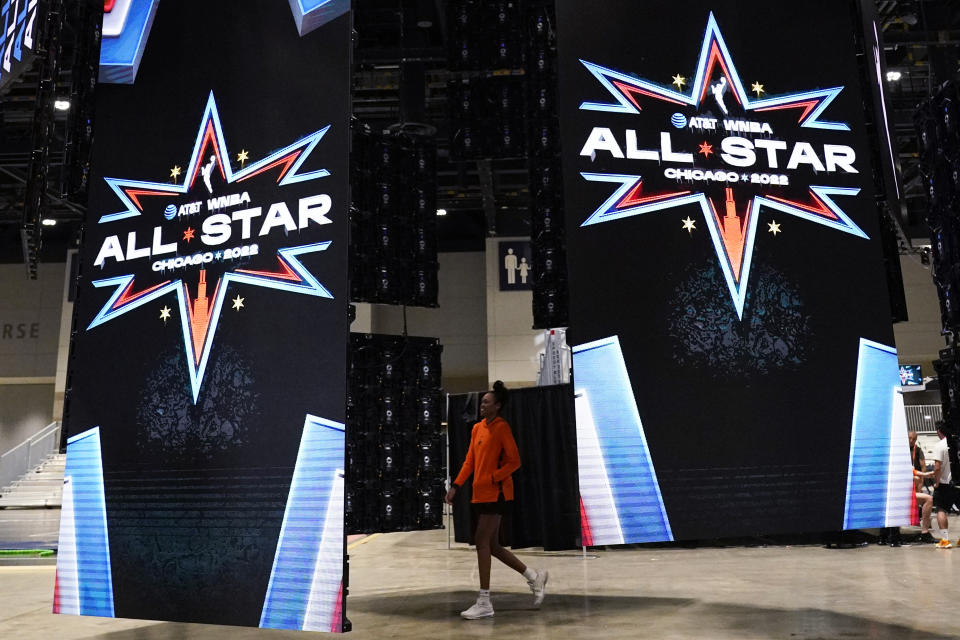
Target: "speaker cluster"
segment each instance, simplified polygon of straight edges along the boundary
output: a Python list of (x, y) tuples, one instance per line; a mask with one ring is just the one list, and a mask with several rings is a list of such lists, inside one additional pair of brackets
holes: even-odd
[(568, 326), (568, 295), (565, 228), (564, 220), (557, 90), (557, 64), (554, 2), (530, 2), (525, 13), (528, 134), (527, 132), (530, 178), (530, 209), (531, 235), (534, 258), (534, 278), (533, 301), (534, 328), (545, 329)]
[(930, 229), (932, 246), (929, 258), (938, 295), (944, 332), (949, 336), (950, 344), (940, 352), (940, 359), (934, 363), (939, 379), (944, 420), (948, 432), (954, 435), (960, 434), (960, 361), (956, 339), (960, 326), (960, 218), (957, 213), (960, 209), (960, 88), (955, 82), (946, 82), (934, 96), (920, 104), (913, 118), (920, 151), (920, 167), (926, 193), (927, 205), (926, 219)]
[(437, 169), (437, 145), (432, 136), (401, 128), (379, 132), (367, 125), (354, 122), (351, 160), (351, 186), (353, 197), (351, 212), (350, 270), (351, 296), (352, 301), (422, 307), (438, 306)]
[(436, 339), (353, 333), (350, 342), (348, 369), (346, 493), (346, 524), (348, 533), (391, 532), (442, 528), (444, 485), (446, 476), (445, 449), (441, 435), (441, 347)]

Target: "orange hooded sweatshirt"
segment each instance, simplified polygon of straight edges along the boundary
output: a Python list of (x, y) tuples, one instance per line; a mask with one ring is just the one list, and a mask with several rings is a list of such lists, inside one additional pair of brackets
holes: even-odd
[(473, 503), (497, 502), (501, 491), (506, 501), (514, 500), (513, 480), (511, 476), (521, 465), (518, 449), (509, 424), (499, 416), (488, 424), (486, 418), (475, 424), (472, 430), (471, 441), (464, 463), (454, 483), (458, 487), (463, 485), (473, 473)]

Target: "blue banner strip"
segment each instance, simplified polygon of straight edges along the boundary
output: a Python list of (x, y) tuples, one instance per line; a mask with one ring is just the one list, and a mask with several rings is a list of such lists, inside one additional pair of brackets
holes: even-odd
[[(605, 470), (580, 469), (581, 476), (590, 473), (605, 475), (613, 500), (624, 544), (674, 540), (659, 487), (657, 478), (618, 338), (614, 337), (573, 348), (575, 389), (588, 404), (603, 460)], [(602, 537), (595, 535), (595, 544), (603, 544)], [(578, 429), (590, 427), (578, 424)]]
[(844, 523), (843, 529), (885, 527), (891, 446), (896, 445), (906, 448), (906, 439), (901, 443), (891, 443), (891, 421), (893, 417), (894, 395), (900, 385), (897, 353), (894, 348), (861, 338), (860, 343), (848, 470)]
[[(332, 504), (330, 500), (338, 472), (342, 474), (345, 457), (345, 440), (344, 425), (313, 416), (307, 416), (278, 542), (277, 550), (263, 609), (260, 626), (265, 628), (288, 629), (304, 629), (323, 537), (328, 508), (343, 508), (343, 504)], [(340, 562), (332, 563), (338, 567), (337, 575), (323, 576), (324, 581), (339, 586), (342, 579), (342, 546), (337, 550)]]
[(69, 479), (72, 486), (76, 537), (77, 567), (81, 615), (105, 617), (114, 617), (114, 606), (102, 464), (100, 436), (99, 428), (95, 428), (68, 439), (64, 479)]

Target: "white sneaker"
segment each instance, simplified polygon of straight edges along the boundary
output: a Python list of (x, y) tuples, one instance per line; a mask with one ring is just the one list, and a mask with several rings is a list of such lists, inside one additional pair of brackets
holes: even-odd
[(545, 570), (539, 569), (535, 579), (528, 581), (528, 585), (534, 596), (534, 606), (539, 607), (542, 603), (545, 596), (546, 586), (549, 576), (549, 572)]
[(484, 600), (479, 600), (472, 606), (460, 614), (462, 618), (469, 620), (481, 619), (494, 616), (494, 610), (491, 602), (488, 598)]

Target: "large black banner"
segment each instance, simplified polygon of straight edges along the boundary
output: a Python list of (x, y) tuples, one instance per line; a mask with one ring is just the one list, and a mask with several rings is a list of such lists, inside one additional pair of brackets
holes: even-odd
[(851, 3), (821, 0), (781, 3), (735, 0), (696, 1), (559, 0), (561, 115), (569, 241), (571, 311), (584, 541), (599, 544), (884, 526), (907, 521), (910, 485), (902, 404), (881, 250), (855, 35), (859, 25)]
[[(340, 631), (343, 614), (343, 472), (347, 314), (346, 274), (350, 19), (347, 3), (299, 3), (300, 15), (285, 0), (127, 1), (107, 2), (101, 79), (114, 82), (98, 88), (96, 138), (70, 369), (66, 428), (69, 436), (55, 611), (65, 613), (331, 631)], [(324, 5), (322, 21), (304, 17), (304, 5)]]

